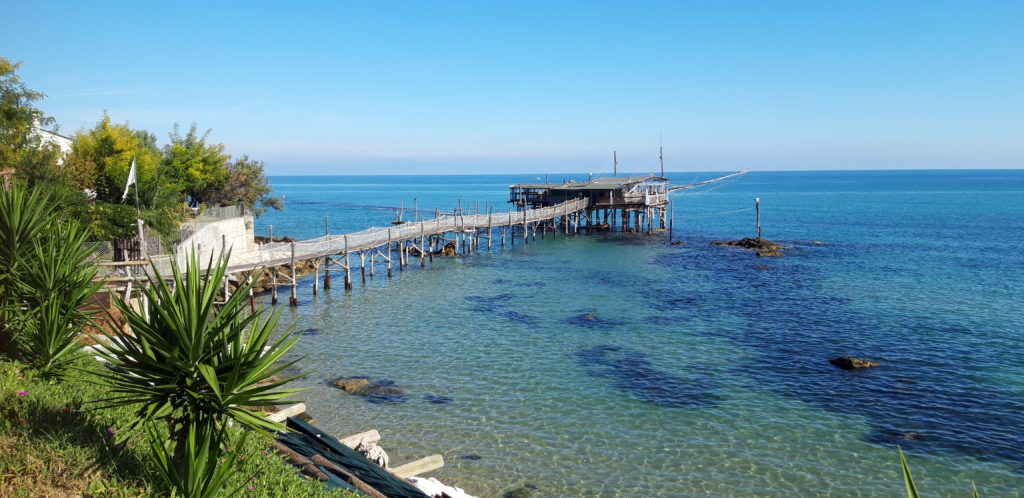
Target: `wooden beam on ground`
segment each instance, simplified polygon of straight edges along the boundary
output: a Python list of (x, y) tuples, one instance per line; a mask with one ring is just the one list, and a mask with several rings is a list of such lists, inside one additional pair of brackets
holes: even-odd
[(379, 492), (371, 486), (360, 479), (353, 474), (342, 468), (320, 455), (314, 455), (311, 462), (319, 466), (330, 470), (335, 473), (339, 474), (344, 480), (358, 489), (363, 493), (374, 498), (387, 498), (387, 496)]
[(443, 456), (439, 454), (435, 454), (397, 467), (389, 470), (390, 472), (403, 479), (409, 477), (418, 475), (438, 469), (444, 466)]
[(380, 433), (375, 429), (368, 431), (348, 436), (339, 440), (341, 443), (353, 449), (361, 442), (365, 442), (369, 445), (373, 445), (379, 442), (381, 438)]
[(278, 423), (282, 423), (289, 417), (295, 416), (304, 413), (308, 407), (303, 403), (299, 403), (285, 408), (279, 411), (266, 416), (267, 419)]

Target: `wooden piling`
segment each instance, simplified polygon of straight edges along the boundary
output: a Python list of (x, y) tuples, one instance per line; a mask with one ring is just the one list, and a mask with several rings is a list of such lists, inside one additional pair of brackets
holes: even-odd
[(316, 260), (314, 260), (314, 276), (313, 287), (312, 292), (313, 296), (317, 296), (318, 292), (319, 272), (319, 262)]
[(345, 277), (344, 279), (345, 283), (345, 289), (350, 290), (353, 288), (351, 280), (351, 271), (349, 254), (348, 243), (348, 236), (345, 234), (344, 239)]
[(270, 270), (271, 274), (271, 297), (272, 305), (276, 305), (278, 302), (278, 292), (276, 274), (277, 276), (277, 268), (273, 266)]
[(366, 280), (366, 274), (365, 253), (363, 250), (358, 251), (360, 259), (361, 269), (361, 281), (365, 286)]
[(387, 262), (388, 278), (392, 278), (392, 259), (391, 255), (392, 239), (392, 233), (391, 229), (388, 229), (388, 242), (387, 247), (388, 249)]
[(291, 277), (292, 281), (291, 290), (291, 294), (289, 302), (289, 306), (298, 306), (297, 291), (296, 273), (295, 250), (295, 243), (293, 242), (289, 245), (291, 245), (291, 261), (290, 265), (291, 269)]

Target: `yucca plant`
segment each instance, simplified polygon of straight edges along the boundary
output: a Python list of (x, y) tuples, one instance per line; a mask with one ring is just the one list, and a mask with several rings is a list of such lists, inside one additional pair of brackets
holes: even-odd
[[(225, 452), (223, 446), (232, 440), (227, 427), (216, 427), (212, 424), (197, 422), (185, 428), (184, 461), (189, 462), (180, 474), (174, 462), (175, 445), (166, 439), (162, 432), (150, 426), (146, 428), (146, 438), (162, 478), (174, 494), (189, 497), (200, 497), (232, 494), (240, 490), (244, 483), (237, 488), (226, 493), (221, 492), (233, 473), (237, 457), (237, 452)], [(244, 432), (234, 446), (240, 447), (245, 443), (246, 435)]]
[[(226, 425), (233, 421), (250, 428), (278, 430), (283, 427), (244, 407), (281, 404), (299, 390), (281, 388), (290, 378), (275, 380), (270, 378), (296, 362), (281, 363), (282, 358), (299, 338), (285, 334), (271, 341), (271, 335), (278, 322), (279, 313), (263, 318), (262, 310), (252, 313), (247, 310), (248, 288), (244, 285), (224, 303), (217, 303), (218, 287), (226, 272), (228, 255), (210, 259), (204, 270), (195, 253), (188, 255), (185, 269), (173, 262), (171, 277), (166, 281), (155, 266), (151, 266), (147, 284), (140, 289), (148, 301), (148, 310), (138, 309), (120, 298), (115, 303), (132, 331), (126, 334), (117, 328), (107, 338), (112, 344), (100, 355), (112, 364), (110, 370), (100, 375), (100, 382), (108, 386), (112, 396), (102, 401), (107, 406), (134, 406), (139, 420), (151, 432), (155, 423), (166, 424), (170, 450), (156, 455), (169, 487), (186, 496), (205, 496), (216, 491), (222, 481), (213, 477), (196, 480), (196, 476), (212, 476), (222, 447), (228, 446)], [(207, 482), (210, 487), (199, 489), (189, 483)]]
[(6, 352), (13, 343), (14, 334), (18, 327), (18, 318), (24, 316), (21, 312), (25, 304), (24, 298), (17, 283), (20, 274), (30, 263), (34, 255), (34, 243), (54, 220), (53, 208), (47, 195), (39, 190), (29, 190), (16, 183), (10, 186), (0, 185), (0, 352)]
[(89, 299), (103, 286), (93, 281), (97, 273), (96, 265), (90, 261), (93, 251), (87, 244), (91, 232), (75, 220), (53, 221), (34, 241), (31, 263), (20, 271), (17, 284), (26, 306), (28, 316), (22, 323), (19, 342), (30, 360), (44, 375), (62, 375), (78, 349), (77, 337), (86, 325), (91, 324), (95, 312), (87, 309)]
[[(908, 464), (905, 456), (900, 447), (898, 447), (898, 451), (902, 469), (902, 473), (906, 488), (908, 498), (919, 498), (919, 494)], [(979, 498), (979, 494), (974, 483), (972, 481), (972, 498)]]

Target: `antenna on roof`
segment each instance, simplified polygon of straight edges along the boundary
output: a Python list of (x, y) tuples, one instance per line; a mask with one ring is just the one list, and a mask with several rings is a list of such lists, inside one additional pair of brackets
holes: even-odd
[(613, 151), (613, 176), (617, 176), (617, 163), (618, 165), (617, 158), (617, 151)]

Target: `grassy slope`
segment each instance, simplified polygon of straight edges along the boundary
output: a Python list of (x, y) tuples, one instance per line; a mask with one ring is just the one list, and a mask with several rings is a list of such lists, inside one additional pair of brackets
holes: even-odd
[[(0, 496), (148, 496), (156, 492), (151, 483), (159, 480), (146, 455), (147, 448), (141, 433), (130, 434), (127, 429), (135, 419), (127, 409), (96, 410), (91, 401), (106, 397), (102, 388), (76, 378), (59, 381), (49, 381), (39, 378), (22, 363), (0, 361)], [(241, 470), (236, 473), (231, 487), (244, 486), (240, 495), (257, 497), (284, 496), (340, 496), (327, 491), (322, 483), (303, 480), (292, 467), (269, 449), (270, 435), (253, 433), (244, 447), (240, 449)], [(103, 368), (98, 362), (83, 358), (77, 365), (84, 370)]]

